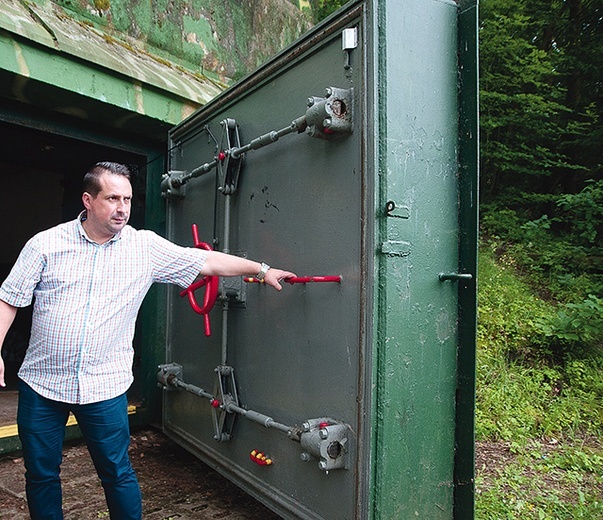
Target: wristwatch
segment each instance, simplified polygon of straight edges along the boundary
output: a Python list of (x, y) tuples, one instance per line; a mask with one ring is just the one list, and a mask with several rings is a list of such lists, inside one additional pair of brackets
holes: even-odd
[(261, 265), (260, 272), (259, 270), (258, 274), (254, 277), (261, 282), (263, 282), (267, 273), (270, 268), (271, 267), (267, 264), (262, 262)]

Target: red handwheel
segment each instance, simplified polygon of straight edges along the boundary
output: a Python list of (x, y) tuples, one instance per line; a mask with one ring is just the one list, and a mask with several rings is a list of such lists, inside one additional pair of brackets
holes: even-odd
[[(190, 285), (180, 293), (181, 297), (187, 296), (192, 309), (198, 314), (203, 315), (204, 321), (205, 335), (210, 337), (211, 331), (209, 313), (213, 307), (217, 298), (219, 286), (219, 277), (215, 276), (206, 276)], [(198, 228), (196, 224), (192, 224), (192, 230), (195, 248), (205, 249), (209, 251), (213, 250), (209, 244), (200, 241), (198, 235)], [(195, 294), (195, 290), (205, 287), (202, 307), (198, 303)]]

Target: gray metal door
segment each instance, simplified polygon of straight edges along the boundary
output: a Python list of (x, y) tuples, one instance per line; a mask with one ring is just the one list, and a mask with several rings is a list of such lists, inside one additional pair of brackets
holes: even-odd
[(452, 2), (367, 2), (357, 1), (171, 131), (169, 170), (161, 185), (167, 201), (169, 238), (178, 243), (219, 249), (296, 272), (300, 279), (279, 293), (253, 280), (221, 279), (216, 302), (209, 314), (204, 298), (212, 293), (212, 282), (190, 295), (171, 288), (168, 298), (166, 361), (157, 375), (164, 389), (163, 428), (172, 437), (285, 518), (329, 519), (376, 518), (453, 518), (455, 506), (455, 443), (457, 428), (459, 289), (475, 294), (474, 272), (466, 272), (459, 257), (461, 229), (459, 183), (458, 6)]

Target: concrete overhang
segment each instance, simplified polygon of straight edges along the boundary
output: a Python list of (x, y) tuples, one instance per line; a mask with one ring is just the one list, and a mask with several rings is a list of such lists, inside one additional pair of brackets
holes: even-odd
[(17, 101), (138, 133), (147, 134), (154, 138), (165, 139), (163, 132), (212, 99), (226, 88), (225, 84), (204, 75), (194, 73), (137, 47), (137, 42), (105, 33), (84, 21), (78, 20), (62, 8), (47, 0), (34, 3), (16, 0), (3, 0), (0, 6), (0, 97)]

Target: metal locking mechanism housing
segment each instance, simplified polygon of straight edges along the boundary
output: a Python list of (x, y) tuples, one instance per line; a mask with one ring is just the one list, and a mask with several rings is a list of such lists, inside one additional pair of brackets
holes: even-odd
[(331, 470), (340, 469), (345, 469), (347, 464), (348, 446), (348, 436), (350, 429), (347, 425), (329, 418), (318, 418), (309, 420), (303, 423), (303, 432), (301, 433), (300, 440), (301, 445), (304, 450), (301, 457), (303, 461), (309, 461), (314, 458), (318, 459), (318, 467), (322, 470), (327, 472)]
[(335, 87), (327, 87), (325, 98), (310, 96), (307, 101), (306, 122), (308, 126), (306, 132), (312, 137), (327, 139), (352, 133), (353, 125), (353, 89), (342, 89)]

